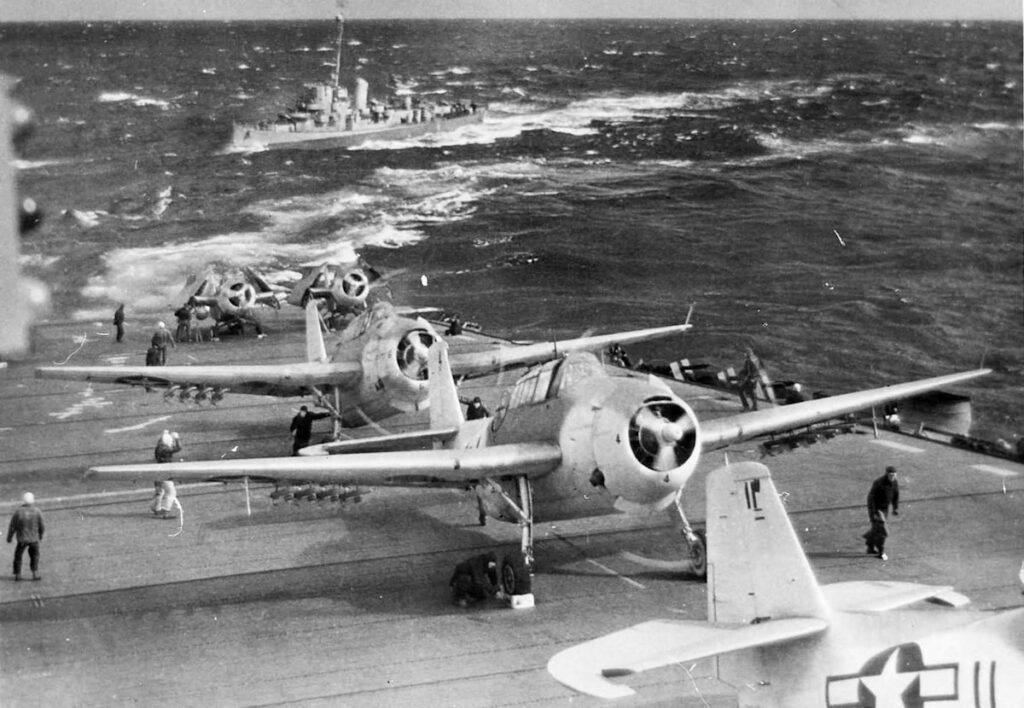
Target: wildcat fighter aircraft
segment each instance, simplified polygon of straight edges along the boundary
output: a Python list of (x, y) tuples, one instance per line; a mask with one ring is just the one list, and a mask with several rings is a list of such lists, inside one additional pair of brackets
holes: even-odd
[(359, 257), (350, 262), (334, 264), (324, 263), (317, 267), (307, 269), (300, 281), (291, 288), (286, 302), (303, 308), (310, 298), (325, 300), (329, 302), (331, 311), (358, 313), (367, 307), (367, 299), (374, 284), (382, 280), (382, 275)]
[(819, 586), (766, 467), (753, 461), (719, 467), (707, 479), (707, 530), (709, 549), (708, 622), (657, 619), (571, 647), (553, 656), (547, 667), (555, 679), (578, 691), (607, 699), (633, 695), (631, 687), (608, 679), (718, 655), (718, 679), (739, 688), (740, 707), (780, 708), (811, 706), (857, 708), (872, 706), (942, 706), (972, 708), (1024, 706), (1024, 608), (999, 612), (904, 610), (905, 605), (924, 600), (958, 606), (968, 601), (950, 588), (899, 582), (855, 581)]
[[(613, 376), (592, 352), (575, 352), (536, 366), (505, 391), (493, 416), (464, 422), (445, 342), (439, 339), (429, 349), (430, 430), (331, 443), (304, 449), (307, 454), (289, 458), (247, 459), (94, 468), (93, 473), (116, 478), (224, 479), (254, 477), (319, 483), (377, 486), (435, 486), (476, 490), (482, 509), (490, 516), (521, 525), (523, 556), (532, 563), (534, 521), (567, 519), (619, 511), (632, 512), (672, 509), (679, 515), (696, 573), (704, 572), (706, 558), (703, 540), (690, 528), (679, 499), (703, 452), (766, 434), (788, 430), (968, 380), (989, 373), (983, 370), (943, 376), (759, 411), (736, 413), (701, 423), (688, 405), (656, 377)], [(430, 450), (398, 450), (428, 443), (442, 447)]]
[[(36, 377), (134, 385), (150, 388), (165, 388), (167, 398), (176, 395), (181, 401), (218, 401), (226, 392), (278, 396), (314, 396), (342, 425), (358, 426), (399, 413), (422, 410), (428, 404), (427, 349), (441, 337), (427, 321), (401, 315), (386, 300), (378, 303), (351, 322), (332, 342), (333, 350), (329, 357), (314, 301), (306, 304), (307, 362), (282, 365), (70, 367), (47, 367), (36, 369)], [(473, 376), (511, 367), (544, 361), (571, 351), (604, 349), (612, 343), (638, 342), (681, 333), (692, 327), (686, 324), (559, 341), (521, 344), (491, 342), (484, 344), (459, 343), (471, 348), (452, 355), (452, 367), (458, 376)]]
[(255, 307), (260, 306), (280, 307), (280, 301), (285, 295), (284, 291), (271, 285), (258, 274), (248, 268), (243, 268), (242, 273), (219, 278), (210, 270), (202, 276), (190, 274), (183, 288), (173, 301), (175, 308), (185, 305), (196, 307), (196, 319), (203, 320), (210, 317), (218, 328), (242, 327), (246, 323), (252, 325), (258, 333), (262, 331)]

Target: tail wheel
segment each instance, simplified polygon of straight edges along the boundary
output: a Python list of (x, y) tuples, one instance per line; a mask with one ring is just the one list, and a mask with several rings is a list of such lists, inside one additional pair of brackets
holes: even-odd
[(525, 558), (521, 550), (517, 549), (506, 554), (501, 563), (501, 584), (503, 592), (508, 596), (529, 594), (532, 590), (532, 582)]

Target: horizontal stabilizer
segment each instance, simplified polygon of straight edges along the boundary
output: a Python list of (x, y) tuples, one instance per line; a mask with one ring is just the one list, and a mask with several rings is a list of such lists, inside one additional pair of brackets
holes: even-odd
[(828, 627), (826, 620), (813, 618), (791, 618), (744, 625), (715, 625), (699, 622), (672, 620), (653, 620), (565, 649), (551, 658), (546, 668), (556, 680), (577, 691), (601, 698), (616, 698), (634, 694), (633, 688), (610, 681), (609, 677), (621, 676), (682, 662), (692, 661), (723, 653), (754, 647), (761, 647), (823, 633)]
[(925, 600), (954, 607), (960, 607), (969, 603), (969, 598), (953, 590), (951, 586), (933, 586), (913, 583), (884, 581), (849, 581), (822, 586), (822, 591), (833, 610), (853, 612), (881, 612), (895, 609)]

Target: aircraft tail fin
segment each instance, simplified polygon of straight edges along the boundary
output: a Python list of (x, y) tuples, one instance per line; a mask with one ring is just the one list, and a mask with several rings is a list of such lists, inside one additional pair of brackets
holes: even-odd
[(449, 362), (447, 344), (439, 336), (431, 346), (428, 353), (428, 369), (430, 428), (434, 430), (439, 429), (458, 428), (464, 421), (461, 405)]
[(720, 623), (748, 623), (797, 617), (826, 619), (830, 613), (830, 609), (780, 499), (767, 467), (757, 462), (744, 462), (722, 466), (710, 473), (707, 480), (708, 596), (708, 620)]
[(305, 316), (306, 328), (306, 350), (308, 362), (326, 362), (328, 359), (321, 326), (319, 313), (317, 309), (315, 301), (310, 301), (306, 306)]

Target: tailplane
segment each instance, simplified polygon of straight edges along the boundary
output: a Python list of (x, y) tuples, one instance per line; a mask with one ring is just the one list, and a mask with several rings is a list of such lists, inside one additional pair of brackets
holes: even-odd
[(307, 303), (305, 312), (306, 334), (306, 344), (307, 362), (328, 362), (327, 354), (322, 332), (319, 313), (317, 309), (315, 300), (312, 300)]
[(708, 620), (720, 623), (750, 623), (796, 617), (825, 619), (829, 614), (829, 607), (776, 490), (767, 467), (755, 461), (724, 465), (710, 473), (707, 482), (707, 532), (709, 555), (708, 585)]

